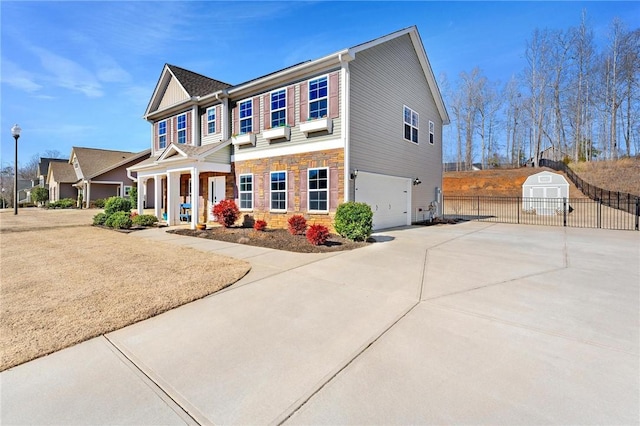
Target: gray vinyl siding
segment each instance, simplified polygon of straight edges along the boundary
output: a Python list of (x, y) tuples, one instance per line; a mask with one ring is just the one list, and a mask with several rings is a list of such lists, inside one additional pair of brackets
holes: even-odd
[[(388, 175), (421, 179), (422, 185), (412, 186), (412, 220), (416, 220), (415, 216), (417, 207), (427, 207), (430, 202), (435, 200), (436, 187), (442, 188), (442, 120), (409, 36), (405, 35), (357, 53), (355, 60), (350, 63), (350, 168)], [(403, 105), (419, 113), (419, 126), (418, 145), (404, 139)], [(429, 144), (429, 121), (435, 122), (434, 145)]]
[(232, 146), (228, 145), (206, 157), (205, 161), (214, 163), (225, 164), (231, 164), (230, 158), (231, 154), (231, 147)]
[[(333, 128), (331, 133), (323, 132), (319, 132), (312, 134), (308, 137), (300, 131), (300, 82), (307, 81), (316, 77), (327, 75), (337, 70), (333, 69), (313, 76), (308, 77), (308, 79), (289, 85), (276, 88), (267, 92), (257, 94), (242, 100), (251, 99), (256, 96), (261, 96), (259, 120), (260, 124), (260, 131), (256, 136), (256, 146), (236, 146), (235, 149), (237, 153), (252, 151), (267, 150), (273, 147), (293, 146), (312, 142), (316, 142), (336, 139), (341, 138), (342, 126), (342, 105), (339, 105), (339, 116), (333, 119)], [(274, 140), (271, 143), (262, 137), (265, 128), (269, 127), (270, 123), (265, 123), (263, 111), (265, 106), (264, 102), (269, 100), (267, 95), (273, 91), (281, 89), (285, 89), (293, 85), (295, 89), (295, 104), (294, 109), (295, 125), (291, 127), (291, 136), (289, 141), (282, 141)], [(339, 93), (341, 93), (343, 84), (340, 73), (338, 76), (339, 86)], [(238, 133), (238, 129), (232, 128), (232, 134)], [(340, 100), (340, 95), (337, 100)]]

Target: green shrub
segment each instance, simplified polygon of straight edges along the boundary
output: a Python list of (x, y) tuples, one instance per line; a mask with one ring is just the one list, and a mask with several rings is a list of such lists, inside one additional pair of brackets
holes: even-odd
[(42, 187), (36, 187), (31, 190), (31, 200), (35, 203), (43, 203), (47, 201), (48, 199), (49, 194), (48, 190)]
[(105, 213), (97, 213), (93, 218), (93, 225), (104, 225), (108, 217)]
[(152, 226), (156, 223), (158, 222), (158, 218), (156, 216), (148, 214), (145, 214), (141, 215), (137, 215), (132, 218), (132, 222), (134, 225), (145, 226)]
[(109, 216), (117, 212), (125, 212), (129, 214), (131, 210), (131, 202), (127, 199), (122, 198), (114, 196), (106, 200), (104, 208), (105, 208), (105, 213)]
[(100, 208), (101, 209), (105, 207), (106, 200), (104, 199), (97, 199), (93, 202), (96, 208)]
[(342, 236), (354, 241), (365, 241), (371, 235), (372, 229), (372, 223), (373, 213), (370, 206), (366, 203), (352, 202), (348, 202), (338, 206), (334, 222), (335, 230)]
[(127, 229), (131, 227), (132, 221), (129, 212), (119, 211), (108, 216), (105, 222), (106, 226), (117, 229)]
[(71, 198), (66, 198), (61, 200), (49, 203), (49, 208), (52, 209), (64, 209), (75, 208), (76, 206), (76, 200), (75, 200)]

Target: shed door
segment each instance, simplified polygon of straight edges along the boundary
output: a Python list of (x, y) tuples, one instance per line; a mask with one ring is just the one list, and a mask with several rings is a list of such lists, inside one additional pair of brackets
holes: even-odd
[(355, 201), (360, 202), (365, 202), (371, 206), (373, 213), (373, 229), (375, 230), (392, 227), (410, 225), (410, 198), (411, 180), (406, 178), (363, 172), (359, 172), (356, 178), (356, 184)]

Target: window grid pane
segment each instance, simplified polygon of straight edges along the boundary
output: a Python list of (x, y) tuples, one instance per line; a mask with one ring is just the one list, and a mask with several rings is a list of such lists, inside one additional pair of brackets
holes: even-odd
[(239, 133), (241, 134), (250, 133), (252, 130), (252, 101), (248, 100), (240, 103), (239, 112), (240, 122), (240, 126)]
[(309, 169), (308, 172), (309, 200), (309, 211), (328, 211), (328, 169)]
[(208, 132), (210, 134), (215, 133), (215, 123), (216, 117), (215, 112), (215, 108), (210, 108), (207, 112)]
[(327, 76), (309, 81), (309, 118), (321, 118), (327, 116), (328, 106), (327, 96), (328, 92), (328, 85)]
[(419, 114), (416, 112), (405, 106), (403, 108), (404, 134), (404, 139), (411, 141), (418, 144), (419, 126)]
[(271, 172), (271, 210), (286, 210), (286, 172)]
[(286, 90), (279, 90), (281, 91), (271, 93), (271, 127), (278, 127), (286, 125)]
[(244, 175), (239, 175), (239, 187), (240, 209), (251, 209), (254, 207), (252, 206), (253, 190), (252, 185), (253, 175), (249, 174)]

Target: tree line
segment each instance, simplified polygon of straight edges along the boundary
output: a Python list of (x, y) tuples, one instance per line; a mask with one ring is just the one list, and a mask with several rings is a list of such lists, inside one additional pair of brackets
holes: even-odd
[(537, 166), (543, 150), (551, 148), (561, 160), (579, 162), (639, 155), (640, 149), (640, 29), (628, 30), (621, 18), (614, 18), (609, 26), (607, 44), (599, 50), (594, 42), (594, 32), (584, 11), (577, 26), (566, 29), (535, 29), (525, 43), (524, 56), (526, 63), (524, 69), (505, 83), (489, 80), (478, 67), (460, 73), (452, 88), (445, 76), (440, 80), (451, 117), (448, 141), (454, 145), (449, 147), (447, 161), (456, 163), (457, 170), (469, 170), (473, 163), (481, 163), (484, 168), (502, 166), (518, 167), (528, 160)]

